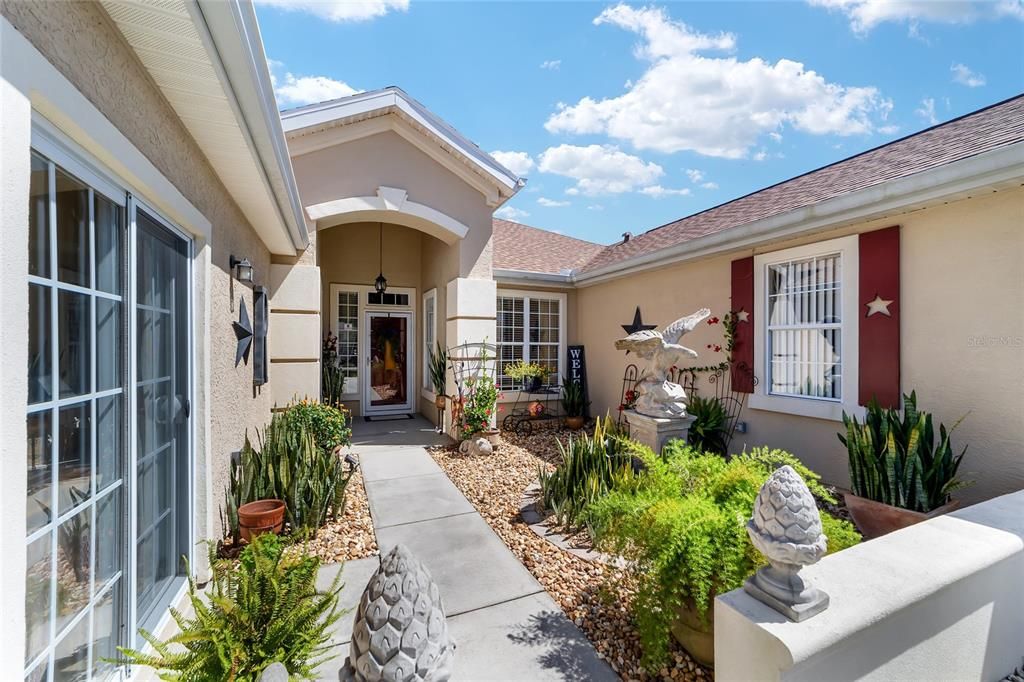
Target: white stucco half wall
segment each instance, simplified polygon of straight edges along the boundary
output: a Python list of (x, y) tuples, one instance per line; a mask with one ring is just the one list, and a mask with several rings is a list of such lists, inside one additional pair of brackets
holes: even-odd
[(881, 680), (1000, 680), (1021, 664), (1024, 653), (1024, 491), (1015, 492), (898, 531), (832, 555), (804, 570), (814, 583), (830, 595), (830, 606), (825, 612), (796, 624), (739, 589), (719, 597), (715, 604), (715, 636), (716, 678), (719, 682), (766, 680)]
[(307, 206), (306, 211), (309, 218), (318, 223), (318, 227), (326, 227), (355, 222), (387, 222), (407, 226), (428, 234), (450, 245), (465, 237), (469, 232), (468, 226), (446, 214), (429, 206), (409, 200), (407, 191), (403, 189), (380, 186), (375, 196), (347, 197)]

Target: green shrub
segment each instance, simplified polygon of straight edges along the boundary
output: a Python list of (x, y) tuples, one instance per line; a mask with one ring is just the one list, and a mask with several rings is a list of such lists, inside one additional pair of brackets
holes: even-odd
[(467, 439), (476, 433), (489, 430), (492, 416), (495, 412), (498, 396), (498, 390), (493, 377), (488, 374), (467, 379), (465, 383), (466, 389), (462, 411), (462, 425), (460, 434), (462, 439)]
[(586, 508), (610, 490), (615, 482), (625, 485), (625, 480), (633, 476), (632, 456), (619, 454), (624, 440), (616, 433), (610, 417), (597, 420), (593, 435), (569, 436), (567, 446), (556, 440), (561, 456), (561, 462), (553, 472), (548, 473), (541, 469), (538, 473), (544, 507), (552, 511), (558, 524), (577, 525), (582, 519)]
[(687, 405), (687, 410), (695, 419), (689, 429), (688, 441), (691, 446), (702, 451), (725, 455), (728, 447), (728, 414), (720, 401), (715, 398), (704, 398), (697, 396), (692, 396)]
[(288, 411), (296, 424), (304, 428), (312, 434), (317, 445), (325, 454), (332, 454), (338, 447), (351, 445), (351, 429), (345, 408), (305, 399), (289, 406)]
[(582, 417), (590, 403), (586, 401), (582, 384), (578, 382), (574, 382), (563, 376), (562, 382), (561, 395), (561, 402), (566, 417)]
[(967, 447), (954, 457), (950, 437), (960, 420), (948, 431), (942, 423), (939, 428), (939, 441), (936, 445), (931, 414), (918, 411), (915, 391), (903, 397), (903, 416), (898, 410), (881, 408), (874, 400), (868, 407), (864, 423), (859, 423), (856, 417), (843, 414), (846, 435), (838, 434), (839, 440), (847, 447), (852, 490), (858, 496), (895, 506), (926, 513), (949, 502), (951, 492), (968, 484), (956, 476)]
[(263, 499), (280, 499), (286, 504), (286, 518), (292, 529), (313, 535), (330, 517), (339, 518), (344, 508), (346, 487), (354, 470), (354, 464), (346, 465), (346, 460), (341, 456), (318, 446), (313, 434), (304, 424), (305, 412), (290, 410), (276, 413), (262, 434), (257, 429), (257, 447), (246, 437), (238, 463), (231, 468), (229, 486), (225, 493), (224, 524), (236, 543), (240, 540), (237, 511), (242, 504)]
[[(633, 610), (644, 651), (644, 665), (655, 671), (666, 657), (677, 609), (685, 605), (705, 619), (716, 595), (738, 588), (765, 561), (750, 542), (745, 526), (760, 488), (777, 466), (788, 463), (803, 477), (811, 491), (822, 500), (835, 502), (818, 477), (787, 452), (762, 448), (726, 460), (717, 455), (702, 453), (679, 441), (668, 444), (661, 458), (645, 447), (633, 445), (646, 467), (643, 472), (591, 504), (586, 513), (599, 548), (619, 554), (628, 560), (638, 585)], [(860, 538), (850, 524), (824, 513), (820, 514), (831, 552), (856, 544)]]
[(141, 634), (157, 653), (151, 654), (124, 648), (118, 648), (124, 659), (116, 663), (149, 666), (160, 672), (162, 679), (202, 682), (213, 680), (256, 681), (267, 666), (275, 662), (283, 663), (291, 677), (313, 679), (317, 666), (334, 657), (330, 652), (331, 626), (345, 613), (337, 608), (341, 589), (340, 570), (327, 592), (318, 592), (315, 586), (320, 561), (314, 556), (285, 557), (282, 540), (271, 534), (262, 534), (246, 547), (238, 562), (216, 558), (214, 546), (209, 547), (213, 578), (202, 596), (198, 593), (194, 579), (189, 576), (189, 598), (196, 615), (188, 619), (175, 609), (170, 611), (181, 632), (162, 642), (143, 629)]

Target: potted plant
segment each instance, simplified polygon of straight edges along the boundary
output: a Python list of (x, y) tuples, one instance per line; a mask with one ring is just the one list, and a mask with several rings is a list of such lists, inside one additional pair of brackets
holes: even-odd
[(868, 406), (864, 421), (860, 423), (855, 416), (843, 415), (846, 434), (838, 434), (839, 439), (847, 448), (852, 492), (845, 494), (846, 504), (857, 527), (869, 540), (955, 509), (960, 503), (951, 497), (952, 492), (968, 484), (956, 476), (967, 447), (955, 456), (950, 438), (962, 418), (948, 431), (942, 423), (939, 427), (939, 438), (936, 444), (931, 413), (918, 411), (916, 392), (903, 396), (903, 410), (881, 407), (874, 401)]
[(269, 532), (276, 534), (280, 534), (284, 527), (285, 503), (278, 499), (262, 499), (240, 505), (237, 509), (240, 537), (247, 542), (251, 542), (253, 538), (261, 534)]
[(442, 410), (445, 408), (448, 358), (447, 352), (438, 341), (435, 350), (428, 349), (429, 356), (428, 361), (428, 373), (435, 396), (435, 408)]
[(504, 367), (504, 375), (518, 382), (522, 386), (522, 390), (528, 392), (537, 392), (546, 381), (551, 371), (545, 366), (537, 363), (527, 362), (518, 360)]
[(579, 430), (584, 425), (584, 415), (589, 403), (585, 398), (581, 383), (571, 381), (563, 376), (561, 401), (565, 416), (565, 425), (572, 430)]
[[(671, 639), (676, 638), (699, 663), (714, 664), (714, 639), (713, 608), (715, 596), (738, 588), (766, 561), (751, 542), (745, 526), (760, 488), (778, 466), (790, 464), (801, 476), (816, 497), (831, 504), (835, 502), (815, 474), (787, 452), (760, 447), (727, 460), (716, 454), (701, 452), (678, 440), (670, 442), (659, 457), (647, 447), (631, 444), (634, 454), (642, 459), (644, 467), (636, 476), (613, 476), (610, 491), (587, 504), (584, 518), (594, 533), (597, 548), (623, 556), (636, 585), (633, 613), (643, 649), (644, 667), (657, 671), (668, 656)], [(822, 510), (821, 520), (831, 553), (860, 542), (852, 525)]]

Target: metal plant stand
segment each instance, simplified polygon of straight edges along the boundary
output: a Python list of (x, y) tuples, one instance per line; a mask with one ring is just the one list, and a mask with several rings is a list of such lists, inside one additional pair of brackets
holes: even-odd
[[(532, 434), (534, 427), (534, 423), (554, 421), (561, 429), (561, 386), (545, 386), (533, 391), (523, 389), (518, 391), (516, 400), (509, 414), (505, 416), (501, 423), (501, 429), (525, 436)], [(539, 416), (530, 415), (529, 406), (534, 403), (539, 403), (545, 407)]]

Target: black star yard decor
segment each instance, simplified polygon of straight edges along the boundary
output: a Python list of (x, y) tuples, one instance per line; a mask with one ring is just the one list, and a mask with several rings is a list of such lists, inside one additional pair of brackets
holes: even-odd
[(640, 309), (637, 305), (633, 320), (631, 324), (625, 324), (621, 326), (627, 335), (640, 331), (655, 329), (657, 325), (648, 325), (643, 323)]
[(232, 324), (237, 339), (237, 343), (235, 364), (236, 368), (240, 361), (244, 359), (247, 366), (254, 335), (244, 298), (240, 299), (240, 320)]

